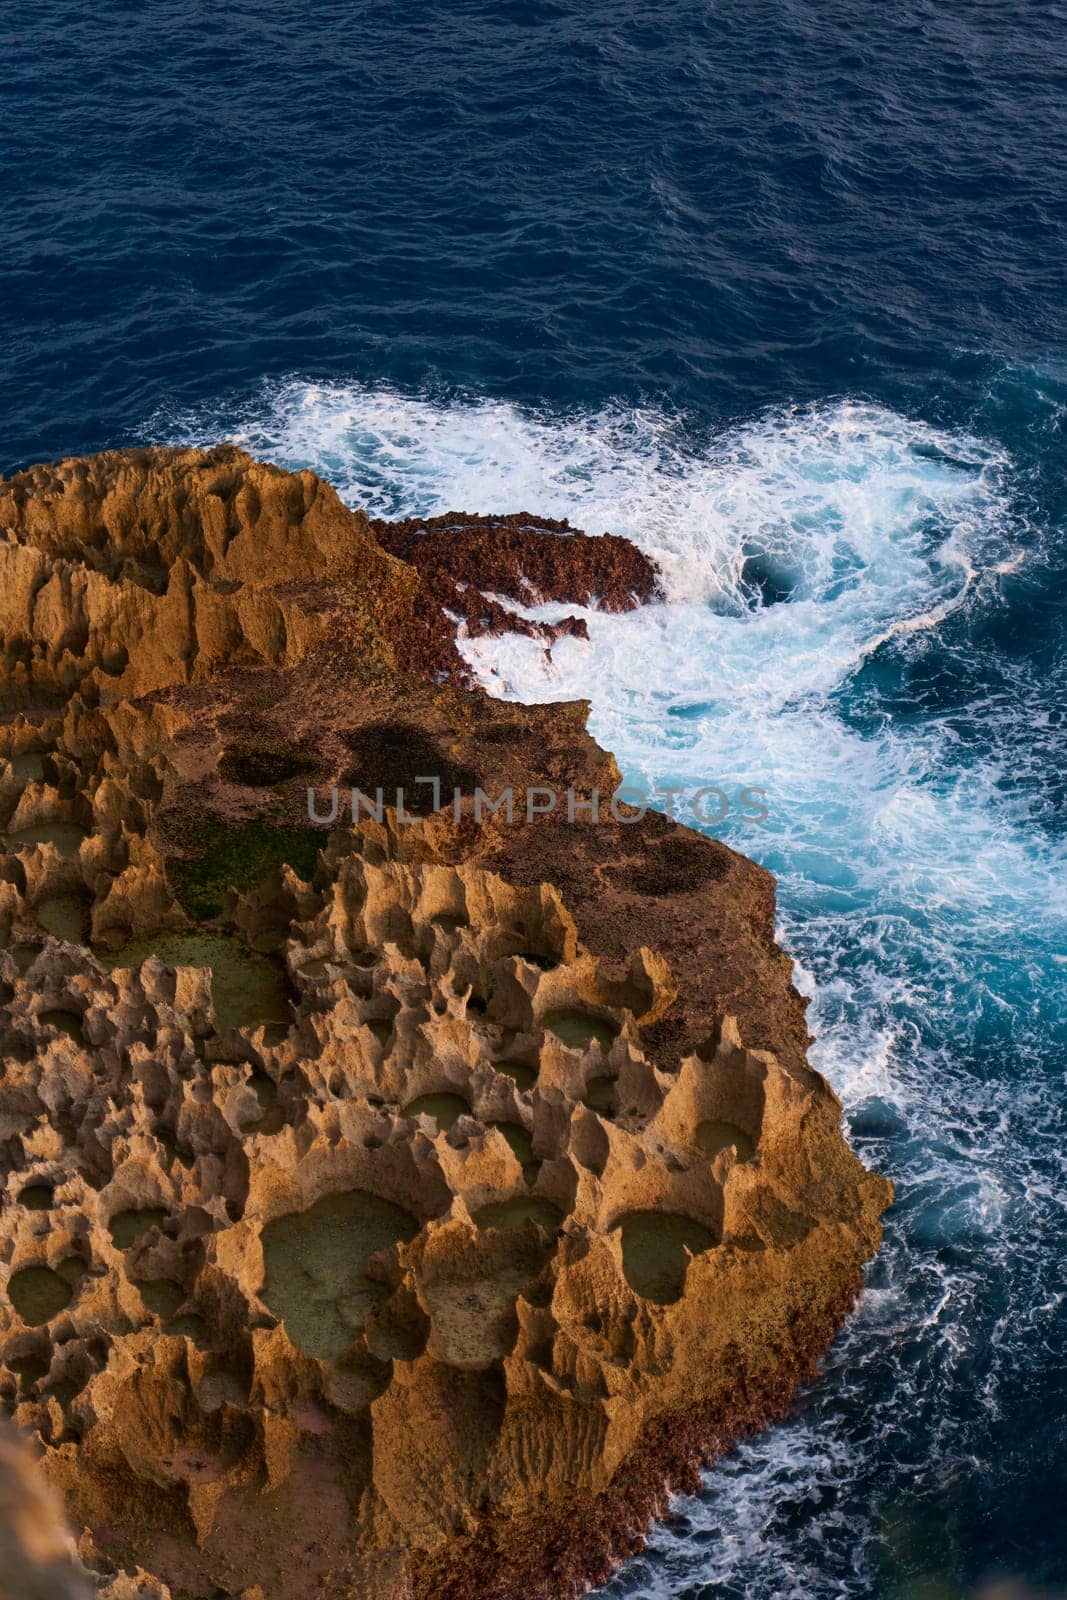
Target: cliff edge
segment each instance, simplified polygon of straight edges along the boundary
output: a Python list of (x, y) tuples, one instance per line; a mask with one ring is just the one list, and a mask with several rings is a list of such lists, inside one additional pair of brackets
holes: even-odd
[[(637, 1548), (650, 1522), (719, 1450), (783, 1412), (854, 1301), (892, 1191), (848, 1149), (834, 1092), (807, 1063), (804, 1007), (773, 937), (774, 881), (745, 858), (656, 814), (506, 816), (476, 804), (477, 789), (611, 795), (619, 772), (587, 733), (582, 703), (530, 707), (493, 700), (468, 682), (455, 631), (582, 632), (579, 617), (549, 627), (517, 618), (507, 602), (541, 598), (624, 609), (655, 596), (656, 570), (630, 543), (524, 515), (371, 524), (310, 473), (289, 474), (226, 448), (119, 452), (37, 468), (0, 483), (0, 1045), (0, 1406), (39, 1446), (43, 1468), (100, 1580), (184, 1600), (400, 1600), (571, 1596)], [(308, 788), (324, 808), (344, 796), (328, 826), (308, 820)], [(352, 787), (371, 802), (353, 821)]]

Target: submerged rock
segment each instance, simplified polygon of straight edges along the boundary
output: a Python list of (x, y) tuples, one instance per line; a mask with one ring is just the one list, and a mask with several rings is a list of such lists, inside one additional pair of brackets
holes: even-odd
[[(0, 730), (0, 932), (0, 1403), (40, 1444), (43, 1473), (62, 1494), (84, 1558), (122, 1596), (169, 1590), (175, 1600), (568, 1595), (632, 1552), (671, 1487), (694, 1487), (699, 1464), (785, 1408), (854, 1300), (891, 1190), (861, 1167), (842, 1137), (838, 1100), (805, 1060), (804, 1008), (773, 938), (773, 881), (748, 861), (659, 817), (510, 824), (471, 806), (469, 787), (507, 784), (612, 789), (618, 772), (585, 731), (583, 706), (505, 706), (466, 686), (452, 636), (458, 584), (471, 600), (478, 570), (493, 593), (622, 606), (649, 597), (655, 577), (633, 547), (521, 518), (372, 527), (309, 474), (291, 476), (229, 450), (128, 452), (38, 469), (0, 485), (7, 724)], [(457, 804), (404, 825), (387, 804), (377, 820), (308, 823), (307, 783), (393, 787), (432, 774), (463, 791)], [(60, 924), (44, 910), (61, 895), (79, 912)]]

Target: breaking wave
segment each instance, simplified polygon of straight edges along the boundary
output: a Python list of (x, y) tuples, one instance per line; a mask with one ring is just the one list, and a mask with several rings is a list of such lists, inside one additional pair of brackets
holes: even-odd
[[(1067, 1222), (1062, 1064), (1067, 913), (1062, 834), (1046, 825), (1042, 774), (1056, 771), (1056, 719), (1041, 710), (1046, 687), (999, 647), (1019, 575), (1041, 558), (1044, 534), (1027, 519), (1013, 461), (999, 446), (871, 405), (843, 401), (771, 413), (715, 438), (654, 410), (616, 408), (552, 416), (485, 399), (444, 403), (383, 390), (292, 381), (267, 391), (241, 413), (181, 418), (168, 428), (173, 439), (204, 443), (225, 435), (288, 467), (312, 466), (351, 503), (383, 516), (522, 509), (629, 536), (660, 563), (664, 599), (624, 616), (587, 611), (589, 641), (564, 637), (549, 653), (529, 638), (461, 639), (461, 648), (490, 692), (529, 701), (590, 699), (592, 732), (616, 754), (627, 780), (647, 787), (760, 786), (769, 814), (759, 827), (730, 815), (716, 831), (779, 875), (780, 935), (812, 1004), (813, 1058), (842, 1095), (851, 1136), (866, 1161), (895, 1179), (898, 1197), (862, 1303), (793, 1417), (725, 1459), (605, 1591), (610, 1596), (826, 1597), (957, 1593), (948, 1576), (981, 1551), (983, 1517), (1017, 1515), (1021, 1540), (1036, 1510), (1024, 1488), (1007, 1488), (1023, 1424), (1062, 1363), (1066, 1341), (1056, 1240)], [(1050, 1436), (1050, 1483), (1065, 1443)]]

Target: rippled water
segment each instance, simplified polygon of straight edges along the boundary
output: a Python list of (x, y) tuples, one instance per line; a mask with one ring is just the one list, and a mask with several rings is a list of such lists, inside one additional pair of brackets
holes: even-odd
[(464, 645), (483, 682), (504, 697), (589, 697), (593, 729), (635, 781), (764, 787), (769, 815), (761, 827), (731, 816), (718, 831), (779, 874), (781, 934), (813, 999), (814, 1058), (841, 1092), (856, 1147), (898, 1185), (884, 1249), (854, 1318), (790, 1420), (735, 1452), (605, 1592), (621, 1596), (941, 1600), (1000, 1570), (1067, 1585), (1064, 1281), (1067, 910), (1064, 901), (1067, 537), (1062, 424), (1066, 408), (1064, 10), (1061, 4), (861, 7), (852, 0), (671, 1), (383, 3), (114, 3), (101, 12), (59, 1), (11, 27), (0, 234), (0, 414), (6, 463), (137, 440), (241, 438), (260, 455), (322, 471), (347, 499), (382, 514), (521, 507), (628, 534), (661, 563), (667, 598), (628, 617), (589, 616), (589, 641), (561, 640), (548, 662), (522, 638)]
[[(627, 779), (642, 786), (760, 785), (769, 815), (759, 826), (733, 815), (716, 831), (779, 874), (781, 935), (812, 998), (813, 1058), (841, 1092), (856, 1147), (899, 1188), (885, 1243), (856, 1316), (790, 1422), (749, 1444), (708, 1475), (706, 1492), (608, 1587), (609, 1595), (955, 1596), (989, 1570), (1056, 1577), (1066, 1556), (1055, 1513), (1067, 1452), (1060, 1407), (1066, 1353), (1061, 1242), (1067, 1222), (1063, 1062), (1067, 1033), (1067, 876), (1064, 871), (1062, 636), (1043, 627), (1062, 569), (1062, 529), (1041, 516), (1033, 470), (990, 436), (931, 426), (881, 406), (853, 401), (769, 411), (702, 444), (677, 420), (647, 409), (532, 416), (500, 401), (446, 405), (351, 387), (289, 383), (269, 392), (228, 427), (258, 452), (329, 475), (352, 503), (413, 514), (474, 505), (528, 507), (630, 535), (662, 564), (666, 600), (622, 617), (586, 612), (590, 640), (561, 639), (550, 656), (525, 637), (467, 640), (462, 648), (492, 692), (529, 701), (588, 696), (594, 733), (617, 754)], [(213, 437), (215, 420), (178, 426), (180, 437)]]

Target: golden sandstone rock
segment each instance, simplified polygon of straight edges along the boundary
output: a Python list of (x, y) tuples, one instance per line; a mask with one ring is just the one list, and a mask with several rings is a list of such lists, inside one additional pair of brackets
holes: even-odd
[[(618, 772), (585, 732), (583, 707), (506, 707), (464, 684), (440, 577), (384, 551), (372, 527), (309, 474), (288, 475), (226, 450), (114, 454), (32, 471), (0, 485), (0, 614), (8, 720), (0, 730), (0, 1042), (0, 1400), (17, 1425), (38, 1438), (43, 1468), (112, 1600), (169, 1593), (173, 1600), (564, 1596), (603, 1576), (717, 1450), (783, 1411), (853, 1301), (891, 1192), (847, 1148), (833, 1091), (805, 1062), (804, 1010), (773, 940), (773, 884), (758, 867), (665, 819), (514, 826), (461, 805), (402, 827), (396, 816), (310, 828), (307, 785), (402, 783), (432, 771), (451, 789), (498, 781), (612, 788)], [(538, 535), (560, 545), (537, 571), (561, 593), (620, 593), (621, 547), (524, 523), (509, 532), (507, 577)], [(493, 538), (464, 519), (472, 549)], [(624, 570), (642, 599), (639, 555)]]

